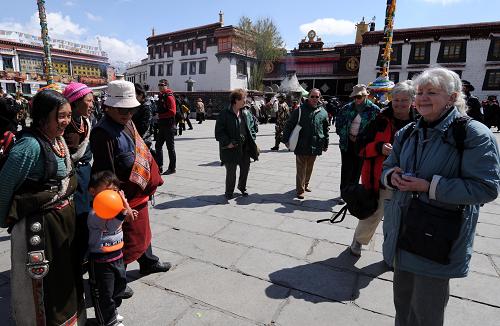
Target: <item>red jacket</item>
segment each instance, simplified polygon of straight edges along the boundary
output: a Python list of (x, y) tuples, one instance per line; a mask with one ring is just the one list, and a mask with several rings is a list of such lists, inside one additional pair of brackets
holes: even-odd
[(410, 121), (401, 121), (394, 119), (393, 110), (391, 106), (379, 113), (367, 128), (363, 143), (365, 144), (361, 148), (359, 156), (364, 159), (361, 174), (361, 182), (366, 189), (372, 189), (376, 192), (378, 192), (380, 185), (380, 179), (382, 172), (383, 161), (388, 157), (382, 154), (382, 150), (384, 143), (393, 143), (395, 133), (405, 125), (413, 120), (412, 114), (410, 112)]
[(159, 106), (157, 110), (159, 113), (158, 117), (159, 119), (163, 119), (175, 117), (176, 113), (176, 104), (172, 89), (165, 89), (164, 91), (160, 93), (159, 98), (158, 104)]

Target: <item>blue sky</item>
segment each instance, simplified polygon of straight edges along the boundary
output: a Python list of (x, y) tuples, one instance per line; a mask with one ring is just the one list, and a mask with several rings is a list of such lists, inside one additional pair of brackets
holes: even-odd
[[(45, 0), (51, 37), (81, 42), (96, 45), (96, 35), (101, 39), (104, 50), (108, 52), (111, 61), (137, 61), (146, 56), (146, 37), (151, 34), (151, 27), (155, 28), (157, 34), (218, 22), (219, 9), (224, 12), (225, 25), (236, 25), (243, 14), (253, 19), (270, 16), (278, 27), (288, 49), (293, 49), (311, 28), (316, 30), (318, 35), (328, 45), (339, 43), (353, 43), (355, 34), (354, 25), (364, 16), (367, 22), (375, 15), (377, 31), (383, 28), (386, 0), (362, 0), (341, 1), (337, 0), (295, 1), (271, 0), (236, 1), (232, 0), (207, 1), (129, 0)], [(398, 0), (394, 28), (401, 28), (442, 25), (494, 21), (500, 20), (500, 0)], [(36, 0), (17, 0), (4, 4), (0, 21), (0, 28), (34, 34), (39, 32)]]

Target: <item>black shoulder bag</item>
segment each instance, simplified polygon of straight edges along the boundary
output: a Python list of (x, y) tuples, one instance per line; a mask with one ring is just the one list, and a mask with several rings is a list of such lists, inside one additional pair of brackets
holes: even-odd
[[(454, 242), (458, 237), (460, 233), (465, 208), (462, 204), (458, 209), (446, 209), (421, 201), (418, 197), (418, 193), (414, 193), (406, 213), (402, 216), (397, 247), (440, 264), (446, 265), (450, 263), (449, 256)], [(453, 131), (459, 156), (459, 177), (461, 177), (461, 173), (463, 150), (463, 144), (465, 136), (465, 124), (463, 126), (453, 126)], [(414, 162), (413, 167), (416, 172), (418, 136), (415, 141)], [(464, 132), (458, 138), (455, 130), (461, 127)]]

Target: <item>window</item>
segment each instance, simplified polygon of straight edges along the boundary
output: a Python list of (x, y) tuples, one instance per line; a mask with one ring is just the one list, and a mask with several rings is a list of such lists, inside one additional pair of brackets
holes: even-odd
[(190, 73), (192, 75), (196, 74), (196, 62), (194, 61), (195, 62), (190, 62), (189, 74)]
[(163, 59), (163, 47), (161, 45), (157, 45), (159, 46), (156, 46), (156, 51), (155, 51), (159, 56), (157, 57), (161, 59), (162, 57)]
[(227, 37), (225, 38), (223, 38), (219, 39), (218, 50), (220, 52), (227, 52), (231, 51), (232, 46), (231, 42), (231, 38)]
[(394, 83), (398, 83), (399, 81), (399, 72), (389, 72), (389, 76), (388, 74), (389, 80), (390, 80), (394, 82)]
[(500, 61), (500, 37), (496, 38), (493, 38), (491, 41), (489, 50), (488, 55), (488, 61)]
[(181, 75), (187, 75), (187, 62), (182, 62), (181, 65)]
[[(392, 49), (390, 65), (401, 65), (402, 45), (403, 44), (392, 44)], [(380, 46), (379, 55), (379, 59), (377, 64), (378, 66), (382, 66), (382, 56), (384, 52), (384, 46)]]
[(13, 62), (13, 61), (12, 57), (8, 57), (4, 56), (2, 57), (3, 61), (3, 70), (5, 70), (14, 69)]
[(458, 74), (461, 79), (462, 76), (462, 70), (453, 70), (454, 72)]
[(242, 60), (238, 60), (237, 65), (237, 74), (240, 75), (247, 75), (247, 68), (246, 61)]
[(201, 40), (200, 49), (200, 53), (206, 53), (207, 49), (207, 40), (205, 39), (203, 40)]
[(200, 74), (206, 74), (206, 60), (202, 61), (199, 61), (199, 65), (198, 72)]
[(416, 43), (412, 43), (411, 45), (411, 49), (410, 56), (408, 62), (410, 64), (429, 64), (430, 60), (430, 47), (431, 43), (429, 42), (420, 42)]
[(184, 56), (188, 54), (188, 46), (187, 42), (186, 42), (182, 44), (182, 50), (181, 55)]
[(197, 53), (196, 46), (196, 40), (195, 42), (194, 40), (190, 42), (190, 54), (192, 55)]
[(166, 74), (168, 76), (172, 76), (173, 65), (174, 64), (170, 63), (168, 65), (167, 63)]
[(158, 67), (158, 76), (163, 76), (164, 74), (164, 66), (163, 64), (159, 64)]
[(483, 85), (483, 90), (500, 90), (500, 69), (495, 69), (491, 70), (487, 70), (486, 72), (485, 79)]
[(421, 71), (412, 71), (408, 72), (408, 78), (406, 79), (411, 79), (415, 76), (421, 73)]
[(459, 62), (465, 62), (466, 58), (466, 40), (452, 40), (448, 41), (442, 41), (437, 61), (438, 63)]
[(16, 87), (15, 83), (6, 83), (6, 92), (9, 93), (16, 93)]
[(31, 85), (29, 84), (22, 84), (22, 93), (25, 94), (31, 94)]
[(155, 65), (151, 65), (153, 66), (150, 66), (150, 76), (155, 76)]
[(173, 46), (171, 45), (166, 45), (165, 48), (166, 48), (165, 51), (167, 53), (167, 57), (172, 57), (173, 55)]

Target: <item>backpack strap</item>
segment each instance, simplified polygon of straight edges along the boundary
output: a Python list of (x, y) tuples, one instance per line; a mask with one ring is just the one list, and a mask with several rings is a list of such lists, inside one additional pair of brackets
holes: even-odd
[(461, 177), (462, 164), (463, 158), (463, 153), (465, 149), (466, 130), (469, 122), (472, 120), (469, 116), (462, 116), (457, 118), (449, 125), (448, 131), (451, 127), (453, 137), (455, 142), (455, 146), (459, 155), (459, 177)]
[(401, 139), (401, 146), (402, 148), (404, 144), (414, 130), (416, 125), (416, 122), (411, 122), (407, 128), (404, 132)]
[[(346, 205), (338, 212), (333, 214), (331, 218), (327, 219), (322, 219), (315, 221), (318, 223), (328, 221), (333, 224), (337, 223), (341, 223), (345, 218), (347, 211), (347, 205)], [(340, 220), (336, 220), (340, 217), (341, 217)]]

